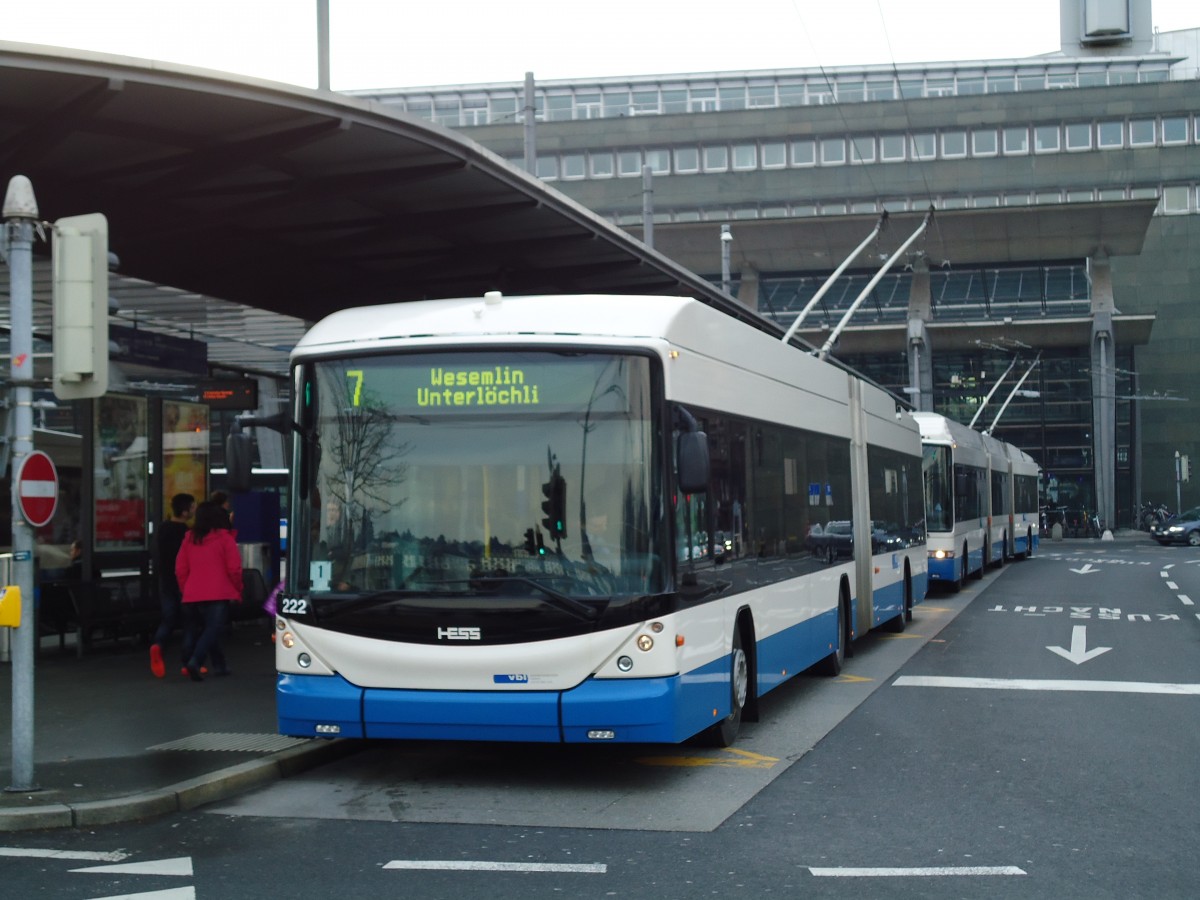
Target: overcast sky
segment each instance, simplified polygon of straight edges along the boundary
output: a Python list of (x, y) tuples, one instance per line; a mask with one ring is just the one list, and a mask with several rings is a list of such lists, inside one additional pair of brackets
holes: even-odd
[[(522, 80), (528, 70), (539, 79), (1023, 57), (1059, 49), (1059, 0), (728, 0), (724, 4), (703, 0), (600, 0), (590, 3), (566, 0), (331, 0), (331, 87), (338, 90)], [(316, 0), (5, 0), (0, 8), (0, 39), (80, 49), (184, 64), (311, 87), (316, 87)], [(1200, 27), (1200, 3), (1195, 0), (1153, 0), (1154, 26), (1163, 31)]]

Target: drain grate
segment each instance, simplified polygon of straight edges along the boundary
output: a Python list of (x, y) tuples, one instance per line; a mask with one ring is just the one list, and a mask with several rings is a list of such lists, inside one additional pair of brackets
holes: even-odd
[(228, 751), (262, 753), (274, 752), (306, 743), (311, 739), (271, 734), (239, 733), (201, 733), (189, 737), (149, 747), (148, 750), (181, 751)]

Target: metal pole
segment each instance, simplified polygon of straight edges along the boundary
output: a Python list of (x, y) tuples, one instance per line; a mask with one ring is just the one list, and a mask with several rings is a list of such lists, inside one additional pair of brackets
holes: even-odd
[(969, 428), (974, 428), (976, 422), (993, 395), (995, 391), (1011, 371), (1015, 365), (1019, 357), (1014, 357), (1012, 361), (1005, 371), (997, 380), (991, 389), (987, 394), (979, 408), (969, 424)]
[[(15, 401), (12, 419), (13, 450), (11, 464), (14, 477), (24, 459), (32, 450), (32, 391), (30, 385), (33, 373), (32, 344), (32, 248), (38, 210), (31, 183), (27, 177), (18, 175), (10, 179), (3, 206), (10, 282), (11, 359), (10, 376)], [(22, 515), (15, 476), (11, 492), (11, 516), (14, 582), (20, 589), (22, 600), (21, 624), (13, 633), (12, 664), (12, 783), (8, 790), (16, 792), (39, 790), (34, 781), (34, 681), (35, 637), (38, 625), (34, 600), (33, 557), (34, 536), (32, 528)]]
[(827, 279), (798, 315), (782, 338), (784, 343), (789, 342), (799, 328), (806, 317), (845, 270), (857, 257), (878, 235), (887, 221), (888, 215), (885, 211), (880, 217), (874, 229), (843, 261), (838, 267)]
[(653, 201), (652, 170), (649, 165), (642, 165), (642, 197), (643, 241), (646, 246), (652, 249), (654, 244), (653, 231)]
[(931, 208), (924, 218), (921, 225), (910, 236), (892, 255), (866, 285), (862, 291), (849, 307), (838, 324), (818, 352), (819, 359), (825, 360), (841, 333), (848, 324), (853, 314), (895, 262), (924, 231), (933, 215)]
[(1041, 351), (1039, 351), (1034, 361), (1014, 386), (989, 428), (984, 431), (985, 434), (991, 435), (1010, 402), (1020, 389), (1022, 385), (1040, 361)]
[(330, 91), (330, 53), (329, 30), (329, 0), (317, 0), (317, 39), (318, 61), (318, 89), (324, 91)]
[(727, 295), (730, 291), (731, 276), (730, 269), (730, 245), (732, 242), (732, 236), (728, 224), (721, 225), (720, 239), (721, 243), (721, 271), (722, 289)]
[(534, 76), (532, 72), (526, 72), (524, 84), (524, 121), (523, 125), (524, 147), (524, 167), (529, 174), (536, 175), (536, 126), (535, 122), (536, 110)]

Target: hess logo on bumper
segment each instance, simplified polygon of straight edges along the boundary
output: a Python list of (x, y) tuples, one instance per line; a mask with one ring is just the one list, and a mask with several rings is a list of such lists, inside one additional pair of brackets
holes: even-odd
[(481, 638), (481, 630), (477, 627), (438, 627), (437, 632), (438, 640), (459, 641), (479, 641)]

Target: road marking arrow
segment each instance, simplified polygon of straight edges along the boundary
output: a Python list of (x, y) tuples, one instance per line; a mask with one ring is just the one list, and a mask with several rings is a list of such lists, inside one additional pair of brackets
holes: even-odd
[(1098, 647), (1091, 650), (1086, 650), (1086, 626), (1073, 626), (1070, 651), (1058, 646), (1047, 646), (1047, 649), (1078, 665), (1099, 656), (1113, 648), (1107, 647)]
[(1088, 574), (1098, 572), (1100, 569), (1093, 569), (1090, 563), (1085, 563), (1082, 567), (1077, 569), (1073, 568), (1071, 571), (1081, 574)]

